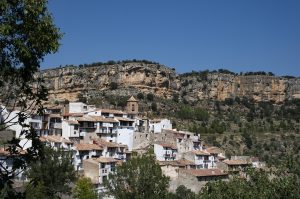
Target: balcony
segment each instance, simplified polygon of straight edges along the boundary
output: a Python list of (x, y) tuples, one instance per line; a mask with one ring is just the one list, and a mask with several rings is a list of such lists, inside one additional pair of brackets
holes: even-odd
[[(62, 123), (54, 123), (53, 126), (53, 128), (58, 129), (62, 129)], [(51, 124), (50, 126), (52, 126)]]
[(117, 154), (115, 158), (119, 160), (124, 160), (125, 159), (125, 155), (121, 154), (123, 155), (119, 154), (118, 155)]
[(96, 126), (79, 126), (80, 129), (96, 129), (98, 127)]
[(108, 129), (110, 130), (105, 129), (101, 129), (99, 130), (95, 133), (102, 134), (117, 134), (117, 130), (115, 129), (112, 130)]
[(82, 137), (86, 136), (86, 132), (81, 132), (80, 131), (79, 136), (84, 136)]
[(118, 126), (118, 129), (125, 129), (134, 130), (134, 127), (132, 126)]

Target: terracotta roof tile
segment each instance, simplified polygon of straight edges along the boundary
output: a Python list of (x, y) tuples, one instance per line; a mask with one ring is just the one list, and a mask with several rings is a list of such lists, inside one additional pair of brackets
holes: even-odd
[(102, 139), (98, 138), (96, 139), (95, 140), (94, 138), (93, 143), (98, 145), (102, 147), (114, 148), (123, 147), (127, 147), (127, 145), (119, 144), (115, 142), (108, 142)]
[(206, 149), (206, 151), (212, 154), (219, 154), (223, 152), (220, 148), (216, 147), (210, 147)]
[(166, 148), (177, 149), (177, 147), (169, 143), (161, 142), (156, 142), (155, 144), (161, 145), (161, 146)]
[(126, 113), (120, 110), (108, 109), (99, 109), (96, 111), (101, 111), (101, 114), (104, 113), (119, 114), (124, 114)]
[(81, 117), (85, 114), (83, 113), (66, 113), (61, 116), (70, 116), (77, 117)]
[(93, 117), (85, 115), (85, 116), (77, 118), (77, 121), (82, 122), (96, 122), (96, 118), (95, 120)]
[(113, 118), (107, 118), (100, 116), (89, 116), (95, 119), (95, 121), (99, 122), (112, 123), (118, 123), (118, 121)]
[(223, 176), (228, 174), (219, 169), (189, 169), (187, 170), (180, 170), (191, 175), (198, 177), (215, 176)]
[(246, 161), (248, 160), (239, 159), (241, 160), (224, 160), (223, 162), (229, 165), (248, 165), (252, 164), (251, 161)]
[(75, 146), (78, 151), (83, 151), (98, 150), (102, 150), (104, 149), (100, 146), (96, 144), (82, 143), (80, 143), (76, 145)]
[(47, 142), (62, 143), (73, 143), (73, 142), (62, 137), (53, 135), (47, 135), (49, 136), (45, 136), (39, 137), (39, 138), (41, 142)]
[(63, 120), (69, 124), (75, 124), (73, 125), (79, 124), (78, 121), (74, 120)]
[(198, 150), (194, 151), (191, 151), (196, 155), (208, 156), (211, 155), (210, 153), (202, 150)]

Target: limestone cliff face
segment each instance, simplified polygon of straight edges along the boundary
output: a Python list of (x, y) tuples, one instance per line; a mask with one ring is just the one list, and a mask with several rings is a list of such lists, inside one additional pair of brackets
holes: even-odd
[[(252, 98), (257, 101), (271, 101), (276, 103), (280, 103), (286, 99), (300, 98), (300, 78), (295, 78), (289, 79), (275, 76), (257, 75), (243, 76), (219, 73), (209, 73), (204, 78), (196, 75), (184, 76), (176, 74), (175, 71), (162, 65), (154, 64), (148, 64), (137, 62), (131, 63), (124, 63), (112, 65), (106, 65), (90, 67), (70, 67), (58, 68), (41, 71), (43, 77), (49, 90), (50, 99), (60, 100), (67, 99), (70, 101), (76, 101), (79, 93), (83, 93), (89, 95), (94, 95), (100, 92), (107, 92), (111, 94), (126, 95), (137, 94), (138, 92), (151, 93), (155, 94), (161, 97), (171, 98), (176, 93), (180, 94), (180, 98), (184, 98), (189, 101), (195, 101), (203, 99), (224, 100), (227, 98), (244, 97)], [(116, 83), (117, 88), (111, 89), (111, 83)]]
[[(171, 96), (173, 92), (179, 88), (180, 84), (178, 76), (175, 71), (161, 65), (138, 63), (127, 63), (125, 64), (105, 65), (93, 67), (69, 67), (46, 70), (41, 72), (44, 78), (50, 94), (49, 99), (59, 99), (57, 100), (67, 99), (71, 101), (76, 101), (79, 93), (94, 93), (100, 91), (106, 91), (122, 95), (127, 95), (133, 92), (151, 92), (160, 96)], [(111, 89), (111, 83), (117, 83), (117, 89)]]

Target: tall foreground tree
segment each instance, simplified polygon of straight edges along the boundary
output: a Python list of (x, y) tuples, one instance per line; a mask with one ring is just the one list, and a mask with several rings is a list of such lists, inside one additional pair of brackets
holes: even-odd
[[(32, 147), (27, 149), (26, 153), (21, 156), (22, 146), (19, 145), (19, 138), (15, 138), (9, 142), (10, 146), (9, 150), (11, 154), (10, 158), (14, 159), (14, 165), (12, 170), (6, 170), (0, 161), (0, 191), (7, 190), (11, 187), (14, 172), (18, 169), (24, 169), (28, 162), (33, 161), (43, 154), (40, 152), (41, 146), (37, 137), (33, 129), (26, 125), (25, 121), (32, 111), (42, 114), (42, 106), (41, 102), (46, 99), (46, 91), (41, 78), (35, 75), (40, 66), (40, 63), (46, 54), (57, 52), (61, 35), (53, 23), (52, 18), (47, 9), (47, 0), (1, 0), (0, 3), (0, 133), (11, 125), (18, 124), (24, 127), (20, 134), (32, 141)], [(20, 112), (13, 119), (9, 112), (15, 110), (16, 106)], [(17, 119), (17, 122), (11, 122)]]
[(109, 180), (105, 182), (105, 186), (107, 187), (109, 194), (113, 196), (117, 199), (155, 199), (159, 198), (162, 199), (167, 198), (168, 192), (169, 182), (169, 178), (163, 175), (162, 171), (159, 165), (155, 161), (152, 155), (147, 154), (140, 157), (135, 157), (119, 166), (117, 168), (115, 173), (109, 175)]
[(30, 182), (27, 187), (26, 194), (26, 198), (29, 199), (39, 198), (50, 199), (60, 198), (64, 194), (71, 195), (71, 189), (70, 184), (76, 181), (76, 173), (72, 164), (72, 152), (63, 150), (64, 149), (55, 150), (49, 147), (45, 147), (43, 151), (44, 151), (44, 158), (42, 158), (38, 161), (30, 163), (27, 173), (27, 177), (30, 179), (35, 179), (35, 181)]
[(76, 183), (75, 187), (73, 191), (73, 195), (75, 199), (96, 199), (98, 198), (97, 194), (94, 190), (94, 187), (90, 178), (80, 178)]

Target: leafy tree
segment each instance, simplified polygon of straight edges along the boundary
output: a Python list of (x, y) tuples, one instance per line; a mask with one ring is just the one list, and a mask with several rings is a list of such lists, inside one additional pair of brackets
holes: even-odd
[(172, 98), (173, 101), (178, 103), (179, 101), (179, 94), (178, 93), (174, 93), (173, 96), (173, 100)]
[(45, 198), (49, 198), (49, 199), (51, 198), (47, 197), (46, 188), (46, 186), (41, 182), (37, 182), (37, 184), (36, 185), (28, 184), (26, 188), (26, 199), (33, 199), (40, 198), (38, 199)]
[(196, 194), (189, 189), (184, 186), (185, 185), (181, 185), (177, 187), (175, 197), (172, 198), (174, 199), (196, 199)]
[[(300, 192), (299, 188), (300, 184), (299, 178), (295, 175), (284, 172), (271, 173), (259, 170), (260, 171), (250, 170), (247, 173), (247, 178), (234, 177), (233, 179), (227, 182), (223, 181), (211, 182), (207, 183), (205, 187), (201, 191), (199, 194), (199, 199), (214, 198), (221, 198), (219, 199), (228, 198), (243, 198), (247, 199), (256, 198), (260, 199), (269, 198), (279, 199), (284, 198), (300, 198)], [(269, 176), (272, 175), (272, 177)]]
[(74, 198), (79, 199), (97, 199), (97, 193), (92, 189), (94, 188), (92, 183), (90, 179), (88, 178), (79, 178), (75, 186), (73, 196), (74, 194)]
[(248, 149), (251, 149), (253, 144), (252, 139), (249, 133), (248, 132), (244, 132), (242, 135), (246, 146), (247, 146)]
[(155, 199), (159, 198), (162, 199), (167, 197), (169, 182), (169, 178), (164, 175), (163, 174), (159, 164), (156, 163), (152, 155), (146, 153), (146, 155), (135, 157), (119, 166), (114, 174), (109, 174), (109, 180), (105, 182), (105, 185), (108, 190), (109, 194), (113, 196), (117, 199)]
[(43, 195), (43, 198), (59, 198), (63, 194), (70, 194), (71, 189), (70, 184), (76, 180), (76, 173), (72, 164), (72, 152), (61, 149), (55, 150), (49, 147), (44, 146), (44, 157), (38, 161), (34, 162), (29, 165), (29, 170), (25, 173), (30, 180), (30, 186), (35, 188), (38, 184), (39, 189), (42, 192), (37, 194)]
[(118, 88), (118, 84), (115, 82), (111, 82), (110, 85), (110, 90), (116, 90)]
[(189, 106), (182, 106), (178, 112), (177, 111), (177, 116), (182, 119), (192, 119), (193, 115), (193, 111), (191, 107)]
[(195, 108), (194, 111), (194, 118), (200, 121), (208, 121), (209, 117), (209, 113), (205, 110), (201, 108)]
[(140, 93), (137, 94), (137, 98), (140, 100), (144, 99), (144, 94), (140, 92)]
[[(17, 121), (13, 123), (10, 117), (6, 116), (0, 121), (0, 131), (5, 130), (9, 125), (18, 124), (23, 127), (22, 133), (27, 139), (32, 140), (32, 145), (20, 159), (20, 152), (23, 148), (18, 144), (21, 139), (15, 138), (10, 141), (10, 152), (12, 156), (14, 165), (11, 171), (0, 169), (0, 190), (3, 191), (4, 187), (11, 187), (13, 174), (18, 169), (24, 169), (28, 163), (34, 160), (42, 154), (40, 152), (41, 146), (33, 129), (29, 128), (24, 122), (32, 109), (42, 114), (42, 100), (46, 99), (46, 91), (42, 79), (34, 75), (38, 70), (41, 62), (44, 56), (50, 53), (54, 53), (58, 50), (59, 44), (58, 42), (61, 37), (59, 31), (52, 22), (52, 18), (47, 9), (47, 0), (34, 1), (32, 0), (1, 0), (0, 3), (0, 92), (0, 103), (6, 107), (12, 107), (13, 111), (17, 105), (20, 112), (15, 118)], [(7, 193), (9, 198), (15, 198), (14, 193)], [(3, 164), (0, 163), (1, 169)]]
[(154, 102), (152, 102), (151, 105), (151, 110), (153, 111), (157, 111), (157, 104)]
[(154, 99), (154, 95), (152, 93), (148, 93), (146, 97), (148, 99), (146, 100), (153, 101)]

